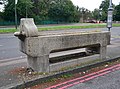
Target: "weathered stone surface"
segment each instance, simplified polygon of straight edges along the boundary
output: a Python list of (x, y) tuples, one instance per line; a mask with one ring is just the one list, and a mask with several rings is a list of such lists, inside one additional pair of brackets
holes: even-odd
[(34, 23), (33, 18), (22, 18), (20, 22), (20, 32), (15, 32), (14, 35), (17, 36), (21, 35), (22, 37), (22, 35), (28, 37), (34, 37), (38, 36), (38, 31), (36, 25)]
[[(34, 29), (31, 25), (34, 23), (31, 24), (31, 20), (30, 22), (26, 19), (27, 21), (21, 21), (21, 25), (19, 26), (24, 26), (26, 27), (21, 27), (22, 31), (24, 31), (26, 36), (24, 40), (21, 40), (20, 44), (21, 46), (21, 51), (28, 55), (28, 62), (29, 66), (35, 70), (35, 71), (44, 72), (50, 72), (48, 71), (52, 70), (50, 66), (49, 59), (50, 52), (54, 50), (59, 50), (66, 49), (77, 48), (88, 47), (88, 48), (92, 46), (93, 48), (91, 49), (94, 49), (94, 45), (99, 45), (97, 49), (98, 53), (100, 53), (100, 59), (106, 59), (106, 47), (110, 38), (110, 32), (95, 32), (87, 33), (89, 32), (80, 33), (60, 34), (55, 34), (43, 35), (36, 32), (38, 31), (35, 31), (35, 34), (34, 34), (33, 35), (31, 30)], [(71, 63), (76, 64), (78, 60), (76, 61), (72, 61), (70, 60), (63, 64), (64, 67), (73, 64)], [(30, 23), (26, 23), (28, 22), (29, 22)], [(36, 28), (34, 25), (35, 28), (36, 30)], [(30, 29), (30, 32), (29, 30)], [(33, 32), (34, 33), (34, 30)]]

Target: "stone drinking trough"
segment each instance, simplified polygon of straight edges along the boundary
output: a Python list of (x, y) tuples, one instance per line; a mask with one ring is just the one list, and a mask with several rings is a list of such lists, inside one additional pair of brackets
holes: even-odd
[[(14, 35), (18, 37), (20, 40), (20, 50), (27, 55), (28, 65), (30, 67), (35, 71), (40, 72), (45, 72), (56, 71), (66, 67), (75, 66), (73, 65), (78, 65), (82, 62), (80, 61), (86, 58), (85, 57), (77, 59), (72, 60), (66, 60), (54, 63), (50, 63), (50, 59), (49, 57), (50, 53), (60, 52), (62, 51), (75, 49), (82, 48), (86, 48), (86, 54), (95, 53), (99, 54), (99, 59), (104, 60), (106, 59), (106, 49), (107, 45), (110, 40), (110, 32), (97, 32), (99, 31), (93, 32), (82, 32), (64, 33), (64, 32), (60, 34), (59, 33), (55, 33), (44, 35), (39, 33), (35, 24), (34, 23), (33, 19), (29, 18), (30, 19), (23, 18), (22, 20), (21, 18), (20, 28), (20, 32), (16, 32)], [(92, 56), (88, 56), (88, 60), (90, 57)], [(57, 58), (56, 56), (55, 58)], [(52, 58), (51, 59), (52, 61)]]

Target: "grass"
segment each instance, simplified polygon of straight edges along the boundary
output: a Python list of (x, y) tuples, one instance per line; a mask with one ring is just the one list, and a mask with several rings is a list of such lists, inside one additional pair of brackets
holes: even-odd
[(120, 24), (113, 24), (113, 27), (120, 27)]
[(17, 30), (13, 28), (14, 29), (0, 29), (0, 33), (2, 34), (3, 33), (13, 33), (17, 31)]
[(40, 28), (38, 29), (43, 31), (44, 30), (56, 30), (69, 29), (79, 29), (92, 28), (98, 28), (105, 27), (105, 25), (89, 25), (87, 26), (55, 26), (42, 28)]
[[(70, 25), (72, 26), (68, 25), (70, 26), (66, 25), (68, 26), (50, 26), (52, 27), (48, 26), (50, 27), (44, 27), (38, 28), (39, 31), (52, 30), (56, 30), (69, 29), (79, 29), (92, 28), (101, 28), (106, 27), (106, 24), (92, 24), (94, 25), (81, 26), (77, 25), (77, 26)], [(13, 29), (0, 29), (0, 33), (13, 33), (17, 31), (15, 28), (11, 28)], [(113, 27), (120, 27), (120, 24), (113, 24)]]

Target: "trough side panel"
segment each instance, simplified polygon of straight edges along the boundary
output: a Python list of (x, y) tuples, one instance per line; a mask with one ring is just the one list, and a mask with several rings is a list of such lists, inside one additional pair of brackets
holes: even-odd
[(72, 48), (81, 47), (97, 44), (102, 44), (101, 38), (102, 40), (102, 35), (100, 34), (86, 34), (84, 35), (72, 35), (62, 36), (50, 37), (44, 38), (45, 43), (44, 46), (45, 47), (47, 47), (49, 51), (49, 52), (56, 49), (56, 50), (59, 49), (57, 50), (62, 49), (67, 49)]

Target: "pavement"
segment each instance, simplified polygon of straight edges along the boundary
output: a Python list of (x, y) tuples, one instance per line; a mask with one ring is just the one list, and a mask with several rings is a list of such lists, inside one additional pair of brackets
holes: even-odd
[[(16, 61), (16, 59), (12, 59), (0, 60), (0, 89), (9, 89), (9, 88), (17, 85), (24, 84), (25, 82), (33, 80), (39, 78), (44, 76), (38, 75), (40, 76), (34, 76), (28, 75), (28, 77), (24, 77), (26, 76), (25, 73), (21, 73), (25, 70), (24, 69), (28, 68), (27, 67), (27, 58), (25, 57), (20, 57), (22, 58), (18, 58)], [(111, 43), (107, 48), (107, 59), (111, 59), (117, 57), (119, 57), (120, 55), (120, 40), (119, 36), (115, 36), (117, 37), (112, 37), (111, 39)], [(117, 88), (84, 88), (85, 87), (84, 84), (82, 86), (83, 88), (80, 88), (74, 87), (70, 89), (119, 89)], [(116, 79), (118, 75), (117, 75), (118, 73), (119, 75), (120, 71), (117, 71), (116, 73)], [(109, 75), (112, 76), (113, 79), (114, 77), (113, 75)], [(97, 80), (95, 81), (100, 81), (98, 80)], [(120, 83), (119, 80), (118, 83)], [(102, 83), (101, 83), (99, 84), (104, 84)], [(96, 82), (95, 84), (97, 84)], [(104, 82), (104, 79), (103, 80)], [(111, 80), (112, 82), (112, 79)]]
[(74, 86), (67, 88), (65, 89), (120, 89), (120, 68), (119, 70), (106, 74), (91, 80), (86, 82), (77, 84)]

